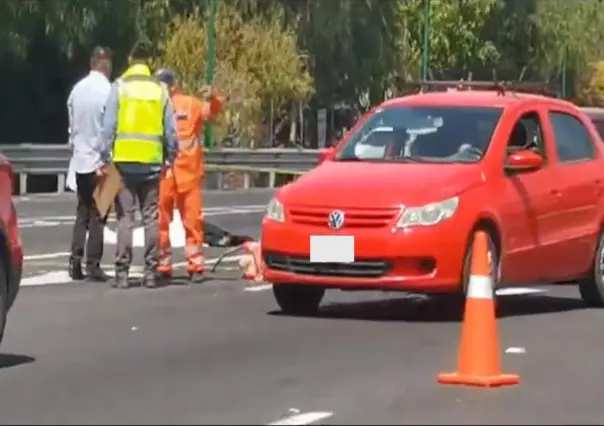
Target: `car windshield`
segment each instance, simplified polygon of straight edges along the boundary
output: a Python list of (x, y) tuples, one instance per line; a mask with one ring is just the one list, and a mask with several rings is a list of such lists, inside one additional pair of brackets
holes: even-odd
[(502, 113), (502, 108), (490, 107), (428, 106), (398, 106), (378, 109), (354, 134), (350, 136), (343, 147), (339, 151), (334, 160), (339, 161), (434, 162), (442, 163), (477, 162), (482, 158), (488, 147), (496, 126)]

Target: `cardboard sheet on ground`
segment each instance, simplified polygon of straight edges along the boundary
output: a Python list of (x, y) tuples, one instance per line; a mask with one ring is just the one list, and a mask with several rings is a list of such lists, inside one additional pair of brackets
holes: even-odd
[(93, 195), (98, 209), (102, 217), (108, 214), (111, 210), (113, 206), (115, 198), (123, 187), (122, 177), (116, 166), (111, 162), (107, 167), (106, 174), (100, 181), (96, 187)]

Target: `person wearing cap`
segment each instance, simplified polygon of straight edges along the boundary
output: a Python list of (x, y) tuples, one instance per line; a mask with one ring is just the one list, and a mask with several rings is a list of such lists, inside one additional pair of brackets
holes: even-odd
[(133, 230), (137, 200), (140, 207), (145, 236), (143, 285), (151, 289), (165, 284), (157, 270), (159, 258), (158, 219), (159, 185), (160, 177), (165, 167), (171, 167), (178, 149), (178, 143), (174, 120), (174, 113), (167, 90), (151, 73), (148, 63), (152, 56), (151, 46), (146, 42), (137, 42), (129, 56), (129, 67), (113, 85), (107, 103), (103, 125), (103, 143), (102, 160), (106, 166), (111, 160), (121, 173), (124, 184), (116, 199), (117, 227), (117, 240), (114, 288), (129, 288), (128, 274), (132, 261)]
[[(97, 172), (101, 165), (101, 132), (103, 111), (111, 88), (110, 77), (112, 68), (111, 51), (104, 47), (97, 47), (93, 50), (90, 60), (90, 72), (73, 87), (67, 101), (69, 128), (69, 145), (71, 149), (70, 172), (75, 172), (75, 190), (77, 197), (76, 218), (74, 222), (68, 271), (72, 280), (80, 280), (85, 278), (82, 268), (82, 260), (84, 256), (84, 246), (86, 246), (86, 278), (96, 281), (105, 281), (109, 279), (100, 266), (103, 253), (103, 235), (105, 218), (101, 218), (92, 194), (99, 178)], [(87, 232), (89, 237), (86, 243)]]
[(203, 253), (202, 184), (204, 169), (202, 137), (204, 121), (212, 120), (223, 110), (225, 100), (216, 90), (209, 86), (205, 86), (200, 93), (202, 100), (184, 93), (179, 86), (174, 72), (164, 68), (156, 72), (156, 77), (168, 87), (175, 113), (179, 150), (172, 169), (166, 169), (160, 181), (159, 222), (160, 256), (158, 271), (168, 279), (172, 274), (172, 251), (169, 230), (169, 226), (173, 219), (175, 205), (181, 216), (186, 238), (185, 247), (185, 255), (187, 262), (187, 271), (192, 282), (199, 282), (203, 281), (204, 263)]

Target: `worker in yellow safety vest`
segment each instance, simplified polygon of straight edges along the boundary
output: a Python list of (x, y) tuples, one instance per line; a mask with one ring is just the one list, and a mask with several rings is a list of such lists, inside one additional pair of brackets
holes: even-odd
[(116, 165), (122, 176), (123, 186), (116, 199), (117, 227), (117, 241), (114, 288), (129, 288), (128, 275), (132, 260), (133, 231), (135, 216), (135, 211), (137, 200), (140, 207), (145, 236), (143, 285), (150, 288), (157, 287), (165, 283), (157, 272), (159, 258), (158, 215), (159, 184), (162, 173), (172, 165), (178, 150), (178, 142), (174, 119), (174, 113), (166, 87), (153, 76), (148, 64), (152, 55), (151, 46), (146, 42), (138, 42), (131, 51), (129, 58), (129, 67), (121, 77), (114, 83), (106, 105), (103, 120), (102, 141), (104, 148), (101, 155), (103, 166), (96, 172), (101, 176), (107, 173), (107, 164), (111, 161)]

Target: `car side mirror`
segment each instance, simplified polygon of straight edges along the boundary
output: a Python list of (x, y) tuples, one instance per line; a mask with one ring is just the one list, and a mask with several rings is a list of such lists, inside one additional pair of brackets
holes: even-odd
[(318, 164), (320, 164), (326, 161), (330, 161), (334, 158), (336, 151), (334, 147), (329, 147), (331, 148), (326, 148), (321, 151), (319, 155)]
[(505, 170), (509, 172), (526, 172), (539, 169), (543, 166), (545, 161), (542, 156), (530, 150), (521, 150), (508, 154), (506, 159)]

